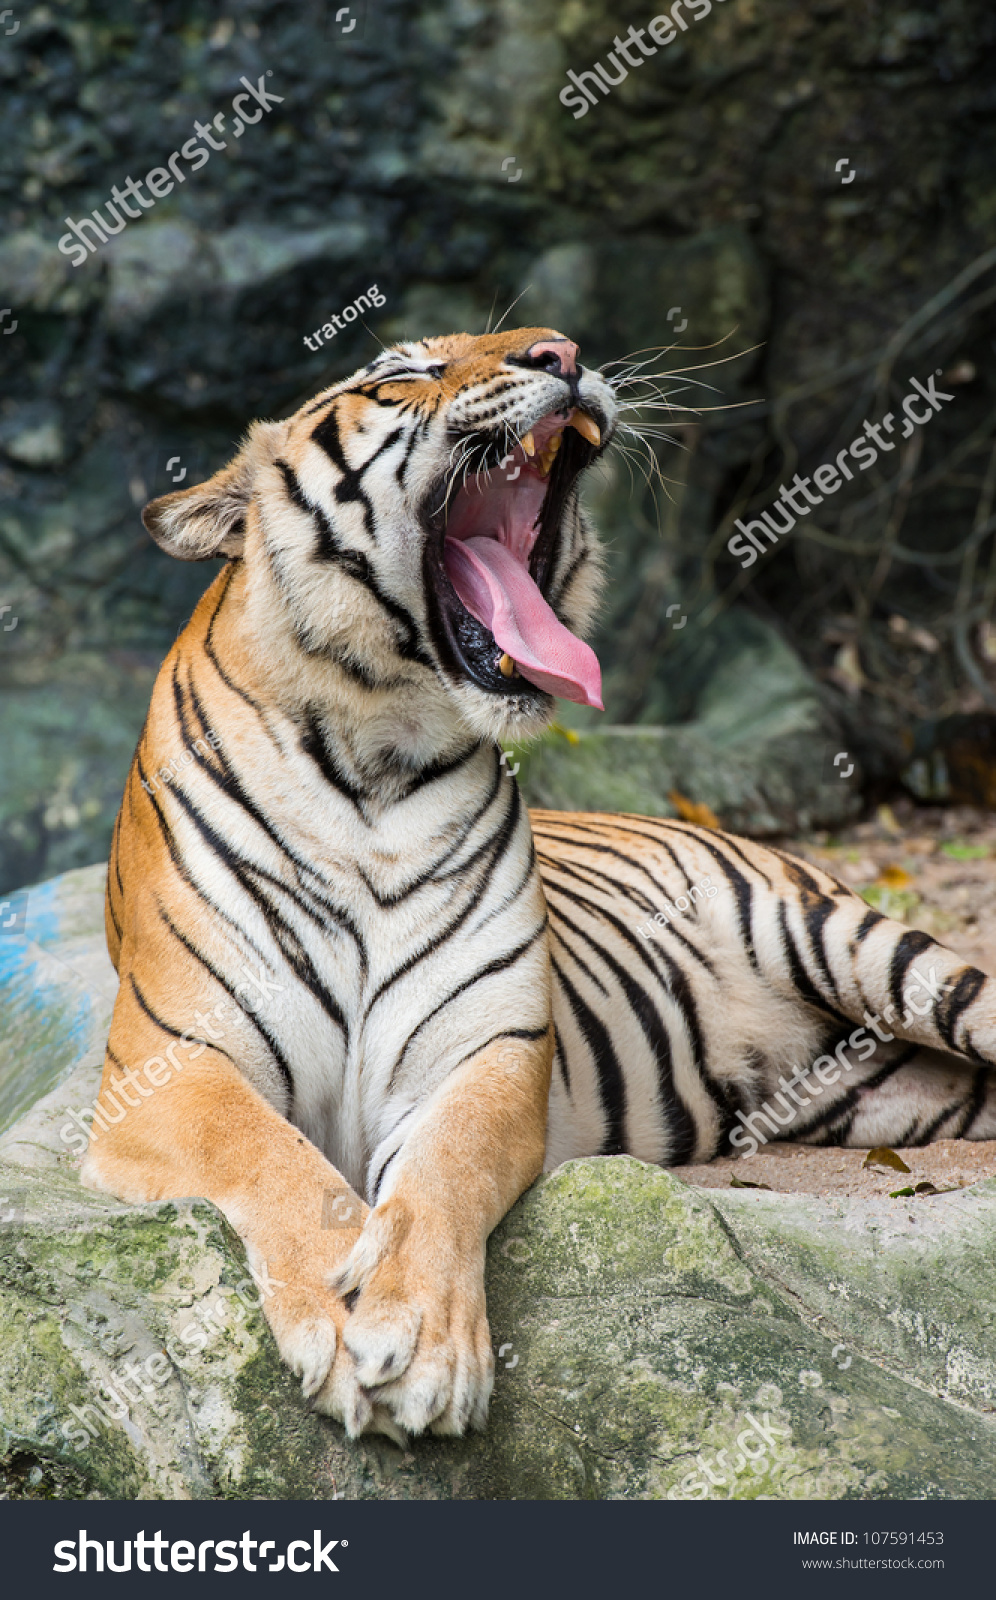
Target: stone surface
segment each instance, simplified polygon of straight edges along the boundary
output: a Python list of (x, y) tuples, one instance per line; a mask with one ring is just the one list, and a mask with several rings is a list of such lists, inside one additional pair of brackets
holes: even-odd
[[(25, 929), (0, 939), (4, 988), (16, 1001), (0, 1022), (0, 1065), (11, 1111), (37, 1100), (0, 1138), (0, 1473), (10, 1497), (577, 1498), (992, 1498), (996, 1492), (994, 1317), (996, 1313), (996, 1182), (982, 1183), (915, 1209), (872, 1200), (822, 1200), (754, 1191), (694, 1191), (673, 1174), (623, 1157), (569, 1163), (536, 1184), (495, 1231), (488, 1255), (488, 1294), (498, 1373), (487, 1432), (464, 1441), (415, 1440), (407, 1451), (374, 1437), (350, 1446), (337, 1426), (310, 1413), (277, 1358), (237, 1241), (215, 1208), (197, 1198), (136, 1208), (81, 1189), (65, 1142), (66, 1110), (92, 1101), (114, 980), (100, 935), (101, 868), (90, 868), (30, 891)], [(84, 1409), (121, 1382), (122, 1366), (164, 1352), (149, 1388), (117, 1421)], [(210, 1304), (217, 1328), (201, 1351), (177, 1339)]]

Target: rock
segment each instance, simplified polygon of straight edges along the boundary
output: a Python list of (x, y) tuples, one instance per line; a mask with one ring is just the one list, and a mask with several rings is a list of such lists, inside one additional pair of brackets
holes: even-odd
[[(570, 330), (586, 361), (600, 363), (632, 355), (637, 362), (662, 346), (660, 358), (643, 363), (647, 374), (736, 355), (721, 368), (724, 392), (738, 391), (757, 363), (756, 345), (767, 333), (770, 291), (767, 270), (750, 235), (736, 226), (724, 226), (676, 242), (653, 237), (555, 245), (531, 264), (523, 275), (522, 321)], [(709, 406), (709, 391), (673, 379), (669, 386), (688, 406)]]
[(64, 460), (65, 450), (61, 417), (57, 408), (45, 402), (26, 402), (9, 408), (0, 425), (0, 448), (9, 459), (31, 468), (50, 467)]
[(147, 665), (80, 659), (65, 660), (54, 683), (4, 689), (0, 718), (0, 738), (5, 756), (0, 764), (0, 884), (24, 883), (24, 869), (39, 877), (74, 868), (109, 850), (111, 833), (155, 676)]
[[(15, 1006), (0, 1022), (0, 1052), (9, 1118), (35, 1100), (0, 1140), (4, 1205), (0, 1246), (0, 1474), (11, 1498), (611, 1498), (990, 1499), (996, 1491), (992, 1325), (996, 1302), (996, 1184), (990, 1182), (921, 1204), (820, 1200), (758, 1191), (692, 1191), (675, 1175), (625, 1157), (570, 1162), (536, 1183), (491, 1237), (487, 1273), (497, 1379), (487, 1432), (465, 1440), (416, 1439), (406, 1451), (374, 1437), (349, 1444), (338, 1426), (311, 1413), (275, 1353), (239, 1243), (216, 1209), (199, 1199), (132, 1207), (82, 1189), (59, 1128), (95, 1094), (114, 981), (99, 930), (103, 869), (90, 867), (29, 891), (27, 921), (0, 939), (0, 969)], [(146, 1394), (123, 1405), (122, 1362), (146, 1363)], [(214, 1307), (203, 1350), (176, 1340)], [(98, 1393), (119, 1419), (97, 1410)]]
[(32, 230), (23, 229), (11, 232), (0, 243), (0, 294), (13, 307), (41, 312), (56, 309), (71, 316), (82, 308), (83, 297), (70, 292), (73, 286), (73, 270), (68, 259), (52, 248), (51, 240)]

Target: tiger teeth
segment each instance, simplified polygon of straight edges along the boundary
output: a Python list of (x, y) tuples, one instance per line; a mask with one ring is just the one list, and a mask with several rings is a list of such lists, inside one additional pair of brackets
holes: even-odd
[(515, 664), (513, 660), (507, 653), (503, 653), (499, 660), (498, 665), (502, 675), (507, 678), (511, 678), (515, 671)]
[(536, 448), (534, 439), (531, 429), (522, 436), (519, 442), (523, 449), (527, 457), (533, 457), (536, 452)]
[(548, 476), (550, 472), (562, 442), (562, 432), (551, 437), (545, 449), (538, 457), (538, 462), (542, 476)]
[(593, 418), (581, 411), (576, 411), (572, 417), (569, 425), (574, 428), (589, 442), (596, 447), (600, 445), (601, 437), (599, 428)]

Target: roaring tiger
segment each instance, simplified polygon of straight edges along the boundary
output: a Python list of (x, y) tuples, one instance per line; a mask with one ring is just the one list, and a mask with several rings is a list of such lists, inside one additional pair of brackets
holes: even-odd
[(255, 423), (236, 459), (207, 482), (150, 502), (143, 519), (156, 543), (181, 560), (229, 557), (162, 665), (116, 823), (106, 901), (107, 940), (121, 979), (83, 1178), (134, 1203), (195, 1194), (212, 1199), (244, 1239), (280, 1352), (318, 1407), (360, 1432), (457, 1434), (484, 1423), (494, 1374), (482, 1276), (488, 1234), (539, 1172), (568, 1158), (622, 1152), (671, 1167), (770, 1136), (860, 1146), (996, 1136), (996, 983), (927, 937), (883, 917), (825, 873), (770, 848), (674, 820), (526, 811), (498, 747), (547, 726), (556, 696), (600, 706), (599, 662), (586, 643), (602, 578), (597, 539), (579, 502), (579, 480), (617, 433), (622, 403), (607, 378), (580, 365), (577, 345), (550, 328), (404, 342), (279, 422)]

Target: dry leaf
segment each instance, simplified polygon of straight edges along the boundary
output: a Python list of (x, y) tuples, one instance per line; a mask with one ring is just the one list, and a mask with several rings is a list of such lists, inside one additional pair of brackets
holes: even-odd
[(921, 1180), (912, 1185), (890, 1192), (890, 1198), (922, 1196), (931, 1196), (951, 1192), (955, 1192), (960, 1189), (960, 1185), (953, 1185), (938, 1189), (930, 1180)]
[(829, 678), (852, 698), (858, 698), (866, 681), (857, 647), (852, 641), (841, 646), (836, 653), (833, 664), (828, 674)]
[(875, 1166), (883, 1167), (908, 1174), (912, 1170), (895, 1151), (887, 1147), (876, 1147), (868, 1152), (862, 1167), (866, 1168)]
[(876, 885), (883, 888), (894, 890), (904, 889), (910, 886), (914, 881), (913, 877), (899, 865), (890, 863), (882, 867), (876, 880)]
[(936, 637), (925, 628), (909, 623), (907, 619), (896, 614), (889, 618), (889, 630), (896, 636), (908, 641), (917, 648), (921, 649), (933, 654), (939, 651), (941, 647)]
[(940, 642), (930, 631), (922, 627), (915, 627), (910, 630), (910, 641), (919, 648), (930, 654), (935, 654), (941, 650)]
[(711, 829), (719, 829), (721, 825), (715, 814), (705, 802), (695, 802), (682, 795), (676, 789), (668, 792), (668, 798), (683, 820)]
[(735, 1173), (731, 1175), (730, 1183), (733, 1188), (746, 1188), (766, 1190), (771, 1192), (770, 1186), (758, 1181), (742, 1180)]

